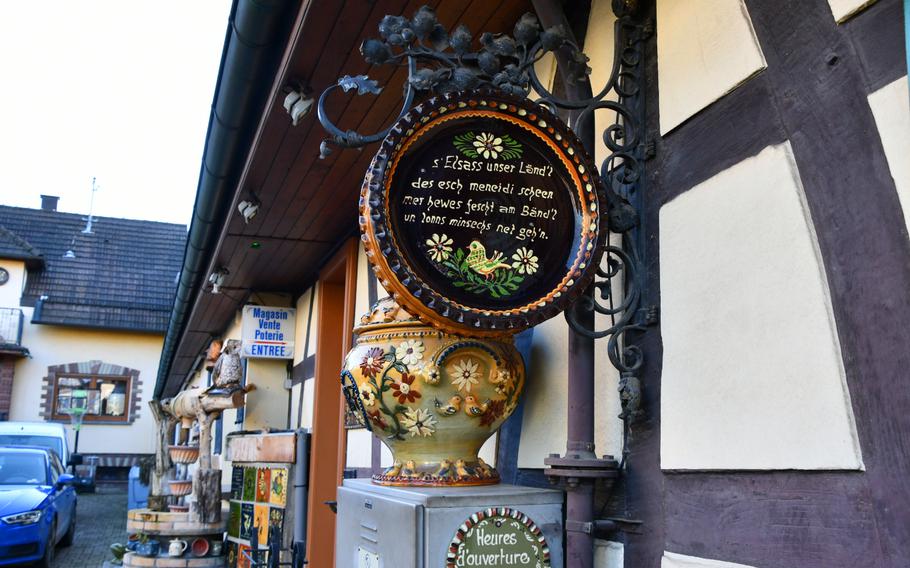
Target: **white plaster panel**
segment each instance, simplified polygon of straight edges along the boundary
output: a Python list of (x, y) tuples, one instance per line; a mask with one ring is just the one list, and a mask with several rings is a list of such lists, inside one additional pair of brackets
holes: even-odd
[(622, 543), (600, 540), (595, 540), (594, 557), (594, 566), (597, 568), (624, 568), (624, 547)]
[(661, 467), (667, 470), (756, 469), (862, 469), (862, 464), (827, 285), (813, 227), (789, 143), (771, 147), (705, 181), (662, 207), (660, 213), (662, 333), (664, 348), (661, 395)]
[(737, 87), (766, 66), (765, 60), (754, 32), (748, 12), (742, 0), (657, 0), (657, 33), (660, 133), (665, 134)]
[(837, 22), (841, 23), (856, 15), (861, 11), (875, 3), (876, 0), (827, 0), (830, 6), (834, 17)]
[(661, 561), (661, 568), (756, 568), (752, 566), (736, 563), (708, 559), (690, 556), (669, 552), (665, 552)]
[(869, 103), (876, 122), (889, 166), (898, 194), (908, 231), (910, 235), (910, 90), (907, 76), (904, 76), (869, 95)]

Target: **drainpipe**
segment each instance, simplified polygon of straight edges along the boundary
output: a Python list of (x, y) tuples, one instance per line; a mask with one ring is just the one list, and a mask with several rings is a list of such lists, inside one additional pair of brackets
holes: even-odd
[(235, 0), (231, 10), (205, 143), (193, 214), (173, 306), (159, 364), (159, 370), (153, 396), (157, 400), (164, 395), (175, 352), (181, 340), (194, 303), (205, 283), (207, 266), (215, 250), (222, 226), (229, 212), (242, 166), (263, 111), (299, 2), (280, 0)]
[[(594, 487), (597, 478), (615, 478), (618, 474), (618, 465), (609, 455), (600, 460), (595, 453), (594, 435), (595, 363), (595, 340), (578, 333), (570, 327), (568, 346), (568, 388), (567, 444), (565, 457), (553, 453), (544, 461), (549, 468), (544, 472), (553, 483), (564, 482), (566, 493), (566, 565), (575, 568), (592, 568), (594, 552)], [(563, 48), (555, 53), (567, 96), (575, 101), (592, 98), (591, 82), (586, 77), (582, 80), (567, 80), (571, 54), (569, 48)], [(561, 4), (556, 0), (533, 0), (532, 3), (543, 28), (562, 26), (571, 39), (572, 33)], [(570, 124), (589, 154), (594, 155), (594, 113), (586, 113), (584, 121), (577, 121), (577, 115), (570, 117)], [(578, 323), (593, 332), (595, 323), (595, 313), (591, 310), (578, 315)], [(590, 288), (585, 294), (593, 294)]]
[(293, 536), (294, 556), (301, 561), (306, 557), (306, 540), (308, 511), (307, 507), (309, 456), (309, 431), (298, 429), (296, 433), (297, 443), (294, 476), (294, 490), (293, 497), (294, 505)]

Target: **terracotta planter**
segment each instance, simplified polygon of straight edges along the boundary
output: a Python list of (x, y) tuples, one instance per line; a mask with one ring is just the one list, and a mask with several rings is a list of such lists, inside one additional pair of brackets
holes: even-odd
[(170, 494), (174, 496), (182, 496), (190, 494), (192, 491), (192, 480), (170, 480), (168, 481), (170, 488)]
[(186, 513), (189, 509), (189, 505), (176, 505), (172, 504), (168, 506), (169, 512), (176, 513)]
[(170, 445), (168, 448), (170, 457), (172, 462), (182, 464), (190, 464), (197, 461), (199, 454), (199, 446)]
[(479, 485), (499, 483), (498, 472), (478, 457), (478, 450), (516, 408), (524, 382), (523, 363), (509, 336), (494, 340), (482, 340), (444, 333), (414, 318), (388, 298), (380, 301), (355, 329), (359, 336), (356, 345), (347, 355), (344, 370), (345, 380), (356, 383), (360, 407), (371, 430), (391, 448), (395, 464), (382, 474), (372, 477), (375, 483), (386, 485)]

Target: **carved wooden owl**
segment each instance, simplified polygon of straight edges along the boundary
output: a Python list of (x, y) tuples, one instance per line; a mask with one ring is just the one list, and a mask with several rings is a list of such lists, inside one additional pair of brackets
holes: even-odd
[(242, 380), (243, 373), (240, 354), (241, 348), (241, 344), (239, 340), (233, 339), (229, 339), (225, 343), (221, 353), (214, 365), (212, 375), (212, 386), (221, 389), (239, 386)]

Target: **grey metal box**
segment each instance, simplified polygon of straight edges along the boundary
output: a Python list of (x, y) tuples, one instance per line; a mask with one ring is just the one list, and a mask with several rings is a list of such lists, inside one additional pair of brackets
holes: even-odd
[(378, 486), (365, 479), (348, 479), (339, 487), (336, 532), (336, 568), (441, 568), (445, 567), (447, 550), (459, 527), (475, 513), (491, 507), (508, 507), (517, 509), (532, 519), (543, 532), (550, 550), (552, 568), (563, 568), (562, 522), (563, 494), (559, 491), (500, 484), (490, 486), (455, 488), (419, 488)]

